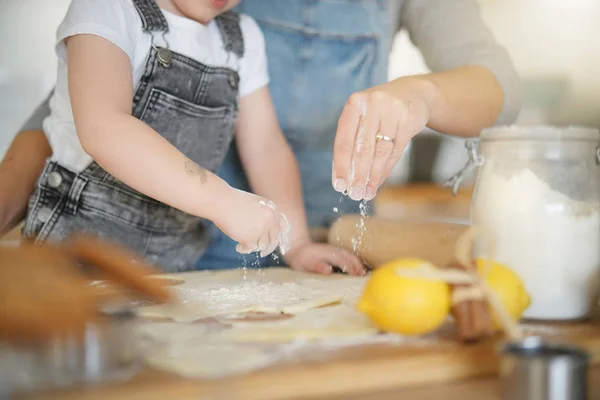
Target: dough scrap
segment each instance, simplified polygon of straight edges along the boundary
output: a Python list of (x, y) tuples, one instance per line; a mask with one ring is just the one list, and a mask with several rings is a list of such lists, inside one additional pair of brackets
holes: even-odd
[(248, 323), (240, 322), (233, 324), (232, 328), (220, 332), (220, 339), (235, 342), (284, 342), (305, 339), (312, 339), (369, 336), (376, 335), (378, 331), (368, 318), (350, 306), (343, 304), (335, 306), (313, 309), (297, 315), (290, 319), (264, 322), (254, 322)]

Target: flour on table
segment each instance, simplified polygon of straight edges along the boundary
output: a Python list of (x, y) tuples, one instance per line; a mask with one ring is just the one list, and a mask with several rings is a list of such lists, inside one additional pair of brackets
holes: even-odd
[(180, 322), (191, 322), (201, 319), (218, 316), (251, 312), (279, 313), (296, 314), (310, 309), (343, 302), (349, 304), (356, 303), (366, 282), (367, 277), (323, 277), (301, 274), (294, 276), (302, 278), (293, 281), (269, 280), (269, 275), (273, 274), (277, 277), (278, 271), (271, 272), (267, 270), (266, 279), (256, 280), (230, 279), (220, 282), (213, 279), (195, 280), (194, 284), (188, 283), (173, 288), (179, 301), (173, 304), (144, 307), (140, 307), (136, 311), (139, 316), (150, 318), (168, 318)]

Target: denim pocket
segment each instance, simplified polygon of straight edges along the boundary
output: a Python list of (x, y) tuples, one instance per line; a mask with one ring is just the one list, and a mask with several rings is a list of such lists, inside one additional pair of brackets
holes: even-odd
[(153, 88), (148, 101), (140, 119), (158, 132), (174, 146), (188, 157), (209, 170), (214, 172), (220, 165), (230, 144), (235, 116), (234, 110), (226, 106), (211, 108), (189, 102), (159, 89)]

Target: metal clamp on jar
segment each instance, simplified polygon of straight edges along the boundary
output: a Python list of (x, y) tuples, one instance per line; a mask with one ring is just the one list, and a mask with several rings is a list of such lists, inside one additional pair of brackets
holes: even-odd
[[(494, 240), (493, 258), (511, 268), (520, 276), (532, 298), (532, 304), (524, 313), (525, 318), (547, 320), (568, 320), (588, 318), (596, 308), (600, 284), (600, 132), (593, 128), (534, 126), (536, 127), (500, 127), (483, 130), (478, 147), (474, 141), (467, 141), (470, 162), (448, 182), (456, 194), (465, 172), (479, 168), (472, 206), (472, 222), (486, 230)], [(475, 257), (486, 257), (489, 250), (484, 242), (475, 245)]]

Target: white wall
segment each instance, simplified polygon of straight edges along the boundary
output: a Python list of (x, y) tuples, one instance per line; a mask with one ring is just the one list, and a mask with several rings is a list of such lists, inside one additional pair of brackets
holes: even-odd
[[(492, 30), (498, 41), (507, 48), (522, 79), (524, 92), (524, 106), (517, 123), (524, 124), (546, 123), (562, 125), (573, 124), (600, 127), (600, 0), (479, 0), (483, 17)], [(418, 50), (411, 45), (405, 33), (397, 35), (390, 63), (390, 79), (407, 74), (423, 73), (428, 71)], [(434, 180), (442, 182), (463, 165), (467, 158), (462, 139), (445, 138), (437, 167), (434, 172)], [(393, 182), (400, 183), (406, 177), (405, 165), (398, 165)]]
[(48, 93), (54, 84), (56, 71), (56, 59), (53, 49), (56, 28), (65, 14), (70, 0), (0, 0), (0, 157), (3, 155), (13, 136), (37, 105)]
[[(520, 123), (539, 122), (528, 112), (556, 100), (556, 107), (544, 117), (549, 122), (559, 124), (576, 124), (600, 126), (600, 0), (479, 0), (483, 17), (492, 30), (497, 40), (507, 48), (518, 71), (524, 82), (525, 98), (525, 112), (520, 119)], [(426, 67), (417, 49), (412, 46), (405, 34), (399, 34), (395, 43), (390, 65), (390, 79), (405, 74), (427, 72)], [(544, 80), (546, 90), (542, 94), (534, 89), (530, 83)], [(548, 98), (558, 92), (557, 99)]]
[[(534, 77), (554, 77), (558, 79), (564, 78), (567, 85), (566, 91), (553, 110), (549, 118), (550, 122), (558, 124), (579, 124), (600, 127), (600, 0), (481, 0), (484, 17), (493, 29), (499, 41), (508, 48), (521, 75), (524, 80)], [(532, 93), (525, 94), (532, 97)]]

